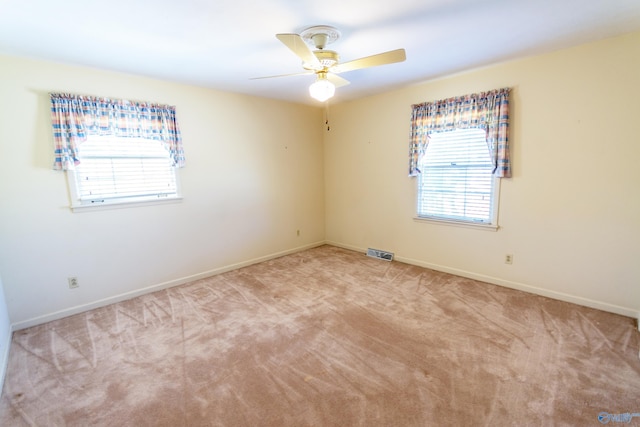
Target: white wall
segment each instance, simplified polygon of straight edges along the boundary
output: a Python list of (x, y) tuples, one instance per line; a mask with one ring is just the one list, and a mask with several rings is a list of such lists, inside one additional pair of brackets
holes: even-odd
[[(175, 283), (192, 276), (217, 271), (323, 242), (324, 236), (322, 113), (318, 108), (222, 92), (111, 72), (10, 57), (0, 57), (0, 118), (0, 157), (4, 164), (0, 171), (0, 261), (11, 322), (19, 328), (68, 314), (123, 295), (131, 295), (150, 286)], [(53, 150), (50, 122), (48, 92), (64, 92), (175, 104), (184, 142), (187, 167), (179, 170), (184, 199), (180, 204), (75, 213), (70, 212), (64, 173), (52, 170)], [(68, 276), (78, 276), (79, 289), (68, 290)]]
[[(325, 241), (361, 250), (372, 247), (394, 251), (399, 259), (629, 315), (640, 313), (640, 195), (640, 142), (640, 32), (546, 55), (503, 64), (348, 103), (331, 105), (331, 132), (324, 132), (322, 112), (317, 108), (233, 94), (111, 72), (10, 57), (0, 57), (0, 159), (0, 261), (10, 322), (19, 329), (139, 292), (317, 244)], [(187, 167), (179, 171), (185, 200), (180, 204), (71, 214), (64, 173), (52, 171), (52, 143), (47, 92), (53, 91), (152, 101), (176, 105), (185, 144)], [(410, 104), (507, 86), (513, 87), (511, 133), (514, 178), (503, 180), (500, 208), (500, 231), (492, 232), (414, 222), (415, 180), (407, 177)], [(68, 290), (67, 276), (79, 278), (80, 289)], [(502, 263), (506, 252), (514, 255), (513, 266)]]
[[(328, 242), (356, 249), (372, 247), (395, 252), (399, 259), (636, 317), (640, 311), (640, 55), (640, 32), (528, 59), (498, 65), (331, 107), (331, 130), (325, 138), (326, 220)], [(408, 141), (411, 104), (511, 86), (511, 136), (514, 178), (502, 180), (499, 216), (500, 230), (493, 232), (414, 221), (416, 180), (408, 178)], [(513, 254), (513, 265), (504, 264), (504, 254)]]

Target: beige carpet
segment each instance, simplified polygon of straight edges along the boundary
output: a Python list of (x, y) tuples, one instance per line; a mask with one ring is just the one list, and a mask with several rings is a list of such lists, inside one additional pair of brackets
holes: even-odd
[[(323, 246), (14, 333), (6, 381), (0, 405), (0, 426), (412, 426), (599, 425), (598, 415), (615, 426), (614, 416), (640, 413), (640, 384), (639, 335), (632, 319), (396, 262), (389, 263), (335, 247)], [(630, 425), (640, 425), (640, 416), (631, 418)]]

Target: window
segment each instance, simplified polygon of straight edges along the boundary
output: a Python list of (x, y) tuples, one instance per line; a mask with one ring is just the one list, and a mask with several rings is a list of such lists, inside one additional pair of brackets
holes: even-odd
[(494, 207), (497, 203), (497, 180), (492, 173), (494, 169), (486, 141), (486, 131), (482, 129), (456, 129), (458, 130), (432, 133), (429, 137), (429, 142), (425, 151), (419, 162), (418, 202), (417, 211), (418, 218), (433, 219), (487, 225), (496, 225)]
[(497, 230), (499, 179), (512, 177), (509, 150), (509, 88), (500, 89), (416, 104), (412, 106), (410, 139), (409, 144), (409, 177), (418, 177), (417, 219), (427, 219), (468, 226), (479, 226)]
[(68, 174), (73, 206), (105, 205), (117, 203), (155, 201), (179, 198), (176, 168), (172, 167), (172, 156), (162, 142), (153, 139), (90, 135), (85, 142), (78, 147), (78, 158), (81, 162)]
[(177, 122), (175, 106), (66, 94), (50, 93), (54, 150), (54, 170), (66, 171), (71, 195), (71, 206), (73, 210), (91, 206), (112, 206), (124, 203), (143, 203), (179, 200), (180, 196), (177, 168), (185, 167), (185, 159), (180, 130)]

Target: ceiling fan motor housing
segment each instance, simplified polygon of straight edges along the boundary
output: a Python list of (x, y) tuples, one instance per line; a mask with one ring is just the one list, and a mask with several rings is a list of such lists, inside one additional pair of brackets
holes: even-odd
[[(339, 60), (339, 56), (337, 52), (330, 50), (317, 50), (313, 52), (315, 56), (318, 60), (322, 66), (322, 70), (326, 70), (337, 64)], [(307, 63), (303, 63), (303, 67), (308, 70), (317, 70), (317, 65), (313, 66), (313, 65)]]

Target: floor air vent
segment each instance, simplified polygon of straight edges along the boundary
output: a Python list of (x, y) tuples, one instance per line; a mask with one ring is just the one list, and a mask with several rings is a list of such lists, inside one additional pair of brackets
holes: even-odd
[(387, 261), (392, 261), (393, 259), (393, 253), (375, 249), (369, 248), (368, 248), (367, 252), (367, 256), (368, 256), (380, 259)]

